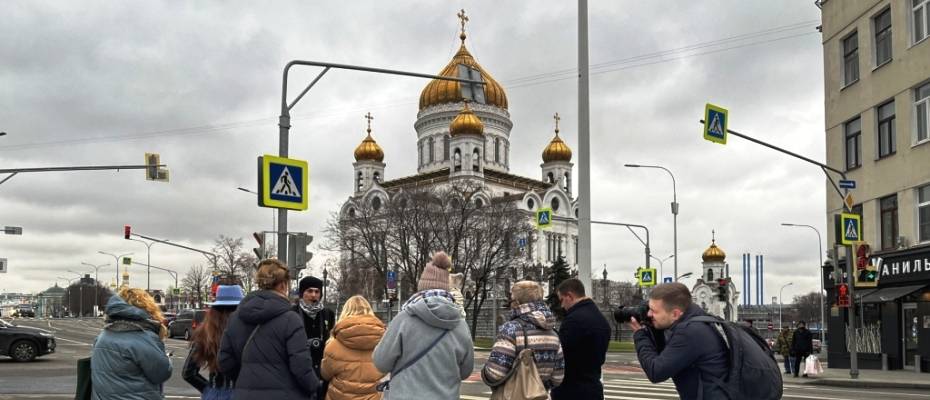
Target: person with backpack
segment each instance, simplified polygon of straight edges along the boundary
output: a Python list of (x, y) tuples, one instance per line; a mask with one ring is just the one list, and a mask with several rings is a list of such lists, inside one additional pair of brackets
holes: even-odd
[(237, 310), (231, 317), (221, 342), (218, 364), (222, 373), (235, 381), (233, 398), (238, 399), (312, 400), (317, 398), (317, 392), (320, 382), (313, 368), (305, 331), (300, 317), (292, 311), (287, 296), (290, 280), (288, 268), (280, 260), (268, 259), (260, 262), (254, 279), (260, 290), (249, 293), (240, 303)]
[(407, 399), (459, 399), (461, 382), (471, 375), (474, 364), (473, 344), (467, 324), (462, 318), (460, 306), (456, 305), (449, 291), (449, 271), (452, 265), (449, 256), (442, 251), (432, 256), (432, 261), (426, 265), (418, 282), (418, 291), (401, 307), (402, 311), (391, 321), (385, 334), (373, 353), (374, 364), (381, 373), (391, 373), (390, 380), (381, 386), (386, 400)]
[[(729, 398), (721, 384), (728, 374), (728, 350), (721, 334), (714, 325), (690, 320), (708, 315), (697, 305), (692, 303), (692, 297), (687, 287), (679, 282), (656, 285), (649, 295), (649, 307), (648, 316), (652, 321), (637, 321), (634, 317), (629, 324), (634, 333), (634, 339), (638, 359), (648, 379), (654, 383), (659, 383), (671, 378), (681, 399), (725, 399)], [(664, 346), (657, 346), (656, 336), (665, 336)]]
[(375, 388), (384, 374), (378, 371), (372, 360), (372, 353), (385, 331), (385, 325), (374, 313), (370, 304), (364, 297), (357, 295), (349, 298), (343, 306), (339, 319), (332, 332), (332, 338), (326, 343), (320, 372), (323, 378), (330, 383), (325, 396), (325, 400), (376, 400), (381, 398), (381, 394)]
[[(217, 288), (215, 300), (210, 306), (201, 326), (194, 331), (188, 355), (183, 368), (182, 378), (200, 392), (202, 400), (215, 400), (232, 399), (234, 381), (219, 371), (218, 356), (222, 337), (226, 329), (230, 315), (234, 312), (243, 297), (243, 289), (238, 285), (221, 285)], [(209, 374), (208, 378), (204, 378), (199, 371), (204, 367)]]
[(565, 367), (564, 358), (558, 334), (553, 330), (556, 322), (555, 316), (543, 300), (543, 291), (539, 284), (533, 281), (521, 281), (514, 284), (511, 290), (511, 310), (508, 321), (501, 325), (494, 345), (481, 373), (482, 382), (498, 391), (509, 380), (520, 363), (519, 356), (524, 350), (530, 350), (539, 381), (547, 392), (561, 383), (564, 377)]
[[(801, 361), (805, 360), (813, 351), (813, 335), (806, 327), (806, 323), (803, 321), (799, 321), (792, 337), (791, 349), (791, 353), (794, 358), (792, 371), (794, 377), (798, 377), (800, 370)], [(804, 373), (803, 377), (808, 377), (808, 373)]]

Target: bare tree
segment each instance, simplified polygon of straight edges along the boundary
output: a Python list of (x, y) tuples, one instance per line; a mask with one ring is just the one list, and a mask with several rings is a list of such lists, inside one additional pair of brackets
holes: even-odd
[(209, 286), (211, 278), (211, 274), (201, 265), (193, 265), (185, 275), (181, 283), (181, 286), (194, 296), (197, 304), (197, 308), (202, 308), (204, 296), (209, 290)]
[(821, 315), (820, 311), (821, 301), (821, 294), (815, 291), (802, 295), (794, 296), (793, 302), (796, 306), (797, 312), (798, 313), (797, 318), (802, 321), (819, 321)]

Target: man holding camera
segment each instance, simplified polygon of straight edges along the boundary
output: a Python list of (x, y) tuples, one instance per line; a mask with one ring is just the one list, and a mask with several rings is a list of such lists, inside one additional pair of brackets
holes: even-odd
[[(649, 380), (655, 384), (672, 378), (681, 399), (727, 399), (726, 393), (717, 385), (726, 378), (728, 367), (728, 350), (721, 334), (712, 324), (690, 320), (695, 317), (708, 315), (698, 306), (693, 304), (690, 292), (686, 286), (677, 282), (658, 285), (651, 290), (646, 316), (629, 318), (629, 326), (634, 332), (634, 339), (639, 362)], [(621, 319), (618, 311), (617, 320)]]
[(335, 324), (335, 312), (323, 306), (322, 295), (323, 282), (318, 278), (308, 275), (299, 281), (298, 301), (293, 310), (302, 317), (314, 368), (321, 382), (318, 398), (324, 399), (328, 383), (322, 381), (320, 374), (320, 366), (323, 356), (323, 351), (332, 329)]

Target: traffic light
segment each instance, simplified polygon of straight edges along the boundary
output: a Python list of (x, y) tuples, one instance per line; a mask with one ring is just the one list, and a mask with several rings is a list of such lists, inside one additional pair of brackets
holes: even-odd
[(313, 240), (313, 236), (303, 233), (294, 233), (289, 235), (288, 250), (288, 265), (295, 277), (298, 270), (304, 269), (314, 254), (306, 250)]
[(873, 265), (873, 260), (871, 256), (870, 246), (866, 243), (860, 243), (855, 246), (855, 264), (856, 268), (855, 279), (855, 285), (858, 287), (873, 287), (877, 286), (878, 276), (878, 266)]
[(125, 225), (124, 228), (124, 239), (130, 239), (131, 233), (131, 226), (129, 225)]
[(725, 279), (722, 279), (718, 280), (718, 299), (721, 301), (726, 302), (727, 300), (727, 288), (726, 286), (727, 282)]
[(252, 249), (255, 254), (260, 261), (266, 258), (265, 253), (264, 237), (263, 233), (259, 232), (253, 232), (253, 236), (258, 243), (258, 247)]

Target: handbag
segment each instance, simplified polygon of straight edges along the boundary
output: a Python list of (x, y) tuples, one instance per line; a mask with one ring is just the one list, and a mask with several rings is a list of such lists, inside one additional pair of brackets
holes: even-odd
[(525, 328), (523, 328), (524, 345), (524, 349), (519, 352), (512, 368), (505, 383), (492, 389), (491, 400), (544, 400), (549, 399), (548, 393), (542, 380), (539, 375), (537, 367), (535, 363), (533, 350), (528, 347), (528, 342)]
[(396, 371), (392, 372), (392, 378), (381, 382), (376, 386), (377, 391), (382, 392), (388, 391), (390, 388), (390, 381), (395, 377), (401, 372), (414, 364), (421, 358), (427, 354), (449, 331), (445, 329), (442, 334), (437, 337), (433, 342), (409, 362)]
[(92, 396), (91, 358), (87, 357), (85, 358), (81, 358), (77, 360), (77, 384), (75, 396), (75, 400), (91, 400)]

